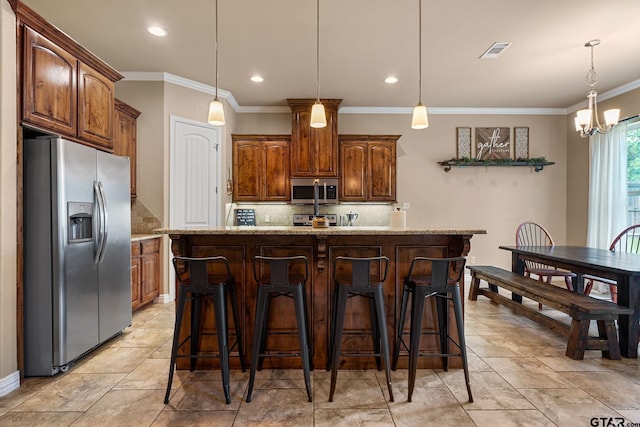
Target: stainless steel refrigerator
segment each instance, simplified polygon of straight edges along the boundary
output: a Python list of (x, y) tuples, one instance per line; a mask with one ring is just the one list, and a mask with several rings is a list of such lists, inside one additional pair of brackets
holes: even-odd
[(24, 292), (25, 376), (48, 376), (67, 370), (71, 362), (119, 333), (131, 323), (130, 225), (129, 158), (116, 156), (56, 137), (41, 137), (24, 141)]

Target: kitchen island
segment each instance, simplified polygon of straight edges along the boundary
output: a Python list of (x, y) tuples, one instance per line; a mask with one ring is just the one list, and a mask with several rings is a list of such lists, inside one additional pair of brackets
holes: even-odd
[[(257, 289), (252, 273), (252, 259), (254, 255), (271, 256), (305, 255), (310, 261), (309, 279), (306, 286), (310, 332), (314, 366), (321, 369), (326, 366), (333, 293), (332, 272), (332, 260), (338, 256), (353, 256), (360, 257), (387, 256), (390, 260), (388, 274), (384, 286), (389, 342), (393, 346), (402, 293), (402, 278), (407, 275), (411, 261), (415, 256), (434, 257), (466, 256), (470, 249), (470, 240), (474, 234), (487, 234), (483, 229), (461, 229), (449, 230), (378, 227), (338, 227), (322, 228), (283, 226), (230, 226), (206, 228), (159, 229), (154, 232), (170, 235), (172, 255), (197, 257), (219, 255), (228, 257), (236, 282), (240, 312), (240, 327), (247, 354), (251, 346)], [(271, 302), (267, 349), (274, 348), (299, 351), (298, 337), (287, 333), (296, 331), (294, 311), (289, 299), (276, 299)], [(348, 302), (343, 351), (372, 349), (371, 336), (349, 334), (370, 330), (369, 304), (354, 300)], [(265, 358), (264, 367), (290, 368), (300, 366), (299, 358)], [(375, 368), (375, 359), (371, 358), (345, 358), (341, 368)], [(214, 316), (210, 305), (205, 305), (202, 326), (205, 332), (215, 332)], [(201, 343), (201, 350), (216, 350), (216, 337), (204, 336)], [(198, 369), (216, 369), (218, 359), (198, 359)], [(440, 367), (440, 358), (422, 358), (420, 367)], [(434, 329), (433, 310), (427, 310), (424, 329)], [(189, 326), (187, 309), (181, 337), (187, 336)], [(423, 348), (435, 348), (436, 340), (423, 339)], [(399, 366), (406, 366), (406, 358), (401, 356)], [(239, 366), (237, 358), (231, 357), (232, 366)], [(230, 319), (231, 338), (236, 326)], [(185, 362), (178, 368), (188, 368)]]

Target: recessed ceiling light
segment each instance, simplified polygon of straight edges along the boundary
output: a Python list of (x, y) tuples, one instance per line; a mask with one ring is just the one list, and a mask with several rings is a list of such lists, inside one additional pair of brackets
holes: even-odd
[(250, 80), (254, 82), (259, 83), (264, 81), (264, 78), (261, 76), (259, 75), (255, 75), (251, 77)]
[(163, 28), (155, 26), (152, 26), (148, 28), (148, 32), (151, 33), (151, 34), (159, 37), (163, 37), (167, 35), (167, 33)]
[(394, 76), (388, 76), (384, 81), (385, 83), (390, 84), (394, 84), (398, 82), (398, 78)]

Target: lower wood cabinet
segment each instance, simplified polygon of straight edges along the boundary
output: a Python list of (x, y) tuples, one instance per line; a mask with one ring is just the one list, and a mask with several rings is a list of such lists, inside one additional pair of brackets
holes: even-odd
[(160, 273), (160, 256), (159, 251), (161, 238), (152, 238), (152, 239), (131, 242), (131, 275), (132, 297), (132, 310), (135, 310), (151, 302), (159, 295)]

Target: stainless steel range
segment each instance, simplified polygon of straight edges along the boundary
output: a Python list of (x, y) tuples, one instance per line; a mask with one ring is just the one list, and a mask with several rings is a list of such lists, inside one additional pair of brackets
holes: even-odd
[[(293, 214), (293, 226), (311, 226), (314, 216), (313, 214)], [(323, 214), (319, 216), (323, 216), (329, 220), (329, 226), (337, 226), (337, 214)]]

